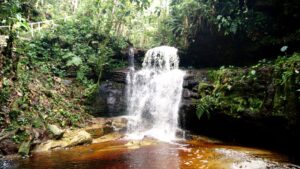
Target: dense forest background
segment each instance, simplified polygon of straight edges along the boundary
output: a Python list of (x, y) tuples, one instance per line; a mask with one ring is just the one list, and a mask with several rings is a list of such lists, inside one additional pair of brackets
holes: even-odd
[[(141, 1), (117, 1), (86, 1), (82, 0), (58, 1), (32, 1), (3, 1), (1, 7), (2, 25), (7, 25), (12, 28), (2, 26), (1, 33), (8, 35), (11, 29), (10, 35), (25, 32), (20, 30), (30, 30), (34, 29), (38, 34), (32, 33), (41, 38), (46, 38), (50, 32), (59, 31), (61, 30), (60, 34), (66, 33), (66, 37), (71, 36), (71, 31), (63, 31), (63, 29), (77, 31), (81, 30), (90, 31), (85, 34), (91, 34), (95, 33), (118, 38), (131, 43), (136, 47), (144, 49), (160, 45), (172, 45), (182, 50), (182, 66), (205, 67), (228, 65), (245, 65), (253, 63), (265, 58), (269, 58), (273, 59), (282, 54), (280, 50), (284, 45), (288, 47), (287, 53), (292, 54), (299, 51), (299, 2), (296, 0), (291, 1), (273, 0), (268, 1), (252, 0), (232, 0), (228, 1), (194, 0), (151, 1), (147, 0)], [(59, 28), (51, 29), (51, 23), (57, 23)], [(40, 31), (37, 25), (42, 25), (47, 28)], [(33, 22), (43, 22), (39, 24), (28, 24)]]
[[(145, 0), (0, 0), (0, 142), (4, 140), (12, 144), (20, 144), (25, 141), (34, 143), (38, 140), (52, 136), (47, 132), (50, 124), (56, 124), (61, 127), (83, 127), (91, 117), (91, 103), (104, 75), (113, 70), (127, 67), (127, 49), (132, 46), (136, 49), (137, 60), (141, 60), (144, 52), (149, 48), (161, 45), (170, 45), (178, 48), (182, 67), (186, 69), (195, 68), (208, 68), (224, 66), (218, 72), (212, 73), (214, 86), (199, 85), (199, 103), (197, 113), (199, 117), (216, 109), (232, 114), (236, 117), (240, 117), (240, 112), (276, 112), (275, 114), (292, 120), (288, 127), (293, 128), (293, 137), (297, 135), (295, 130), (299, 124), (299, 117), (297, 113), (299, 106), (299, 71), (300, 33), (300, 0), (294, 0)], [(260, 87), (270, 83), (272, 88), (277, 88), (267, 93), (262, 93), (268, 89)], [(258, 72), (268, 73), (266, 80), (262, 82)], [(244, 70), (236, 69), (230, 66), (247, 66), (251, 68)], [(260, 90), (246, 88), (256, 83)], [(221, 105), (220, 100), (227, 104)], [(1, 150), (4, 155), (9, 153)], [(200, 89), (205, 89), (204, 94)]]

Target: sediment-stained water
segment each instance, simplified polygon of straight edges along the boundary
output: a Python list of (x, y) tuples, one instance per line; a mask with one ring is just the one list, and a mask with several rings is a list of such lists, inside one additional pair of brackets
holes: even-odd
[(298, 168), (300, 167), (289, 163), (287, 158), (281, 155), (268, 151), (250, 148), (235, 146), (229, 146), (219, 142), (216, 142), (206, 138), (199, 137), (188, 141), (181, 141), (173, 143), (166, 143), (151, 139), (145, 139), (140, 141), (126, 140), (118, 140), (95, 144), (85, 145), (64, 150), (58, 150), (50, 152), (32, 154), (29, 158), (24, 158), (4, 159), (0, 161), (0, 168), (11, 169), (87, 169), (202, 169), (253, 169), (276, 168), (280, 169), (289, 168)]

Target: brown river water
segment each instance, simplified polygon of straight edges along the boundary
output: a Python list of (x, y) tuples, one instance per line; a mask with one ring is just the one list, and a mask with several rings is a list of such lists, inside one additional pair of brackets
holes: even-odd
[(0, 160), (0, 168), (3, 169), (242, 169), (269, 169), (300, 168), (299, 166), (291, 164), (285, 156), (264, 150), (228, 145), (203, 137), (195, 137), (194, 139), (186, 141), (178, 141), (174, 143), (166, 143), (151, 139), (146, 139), (142, 141), (117, 140), (88, 145), (84, 145), (67, 149), (41, 153), (33, 153), (29, 158), (8, 158)]

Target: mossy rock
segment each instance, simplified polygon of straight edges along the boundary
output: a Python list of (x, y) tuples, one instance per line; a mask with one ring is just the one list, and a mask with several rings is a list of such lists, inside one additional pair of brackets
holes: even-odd
[(31, 141), (24, 141), (20, 146), (18, 151), (18, 155), (19, 154), (22, 156), (27, 156), (30, 152), (31, 145)]
[(52, 124), (48, 125), (47, 126), (48, 130), (53, 134), (54, 138), (59, 139), (63, 136), (64, 132), (64, 130), (60, 129), (58, 126), (54, 125), (50, 125)]

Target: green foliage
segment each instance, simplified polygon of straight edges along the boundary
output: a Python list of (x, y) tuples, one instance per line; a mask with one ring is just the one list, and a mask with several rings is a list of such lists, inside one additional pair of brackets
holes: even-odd
[(12, 29), (18, 30), (23, 29), (27, 29), (29, 28), (28, 24), (24, 18), (22, 16), (22, 5), (26, 2), (24, 2), (21, 0), (12, 0), (8, 1), (5, 1), (0, 4), (0, 8), (1, 10), (0, 14), (0, 18), (2, 18), (0, 26), (1, 25), (7, 25), (11, 26)]
[[(150, 5), (151, 0), (120, 0), (116, 1), (90, 0), (83, 0), (79, 2), (77, 9), (70, 8), (70, 2), (56, 2), (54, 1), (46, 3), (50, 6), (45, 5), (40, 8), (45, 8), (53, 13), (53, 17), (57, 18), (61, 18), (65, 16), (73, 16), (77, 19), (86, 23), (86, 25), (91, 25), (99, 32), (108, 36), (113, 36), (118, 37), (122, 36), (127, 37), (132, 41), (138, 41), (142, 38), (134, 35), (137, 29), (147, 27), (144, 25), (136, 25), (136, 22), (143, 22), (139, 16), (144, 15), (143, 11), (147, 9)], [(59, 10), (54, 8), (59, 5)], [(66, 8), (62, 14), (62, 8)]]
[[(234, 37), (236, 34), (238, 39), (241, 39), (253, 41), (259, 41), (263, 44), (282, 44), (291, 41), (299, 41), (299, 35), (297, 34), (299, 27), (297, 21), (299, 18), (298, 12), (300, 5), (299, 1), (294, 0), (281, 2), (277, 1), (273, 1), (261, 2), (263, 1), (223, 0), (172, 0), (170, 7), (170, 14), (168, 22), (166, 23), (172, 31), (175, 40), (174, 42), (181, 47), (187, 48), (194, 40), (198, 38), (199, 32), (210, 33), (217, 35), (223, 34), (223, 36), (229, 36)], [(295, 25), (283, 26), (290, 23), (288, 21), (295, 23)], [(275, 17), (271, 12), (270, 14), (270, 9), (277, 13)]]
[(71, 113), (65, 110), (61, 109), (60, 108), (59, 112), (62, 116), (63, 118), (64, 119), (60, 121), (61, 126), (65, 127), (66, 125), (70, 126), (73, 125), (77, 125), (78, 123), (81, 119), (80, 115)]
[(3, 84), (3, 88), (1, 88), (0, 95), (0, 103), (1, 105), (7, 102), (8, 99), (10, 95), (11, 91), (8, 83), (9, 83), (8, 79), (4, 77), (3, 79), (2, 86)]
[(257, 89), (248, 87), (254, 84), (259, 85), (260, 82), (257, 80), (256, 71), (259, 71), (252, 68), (245, 70), (233, 68), (221, 68), (217, 73), (217, 78), (215, 82), (216, 84), (215, 88), (213, 91), (217, 99), (218, 107), (221, 109), (226, 109), (229, 113), (233, 114), (237, 117), (239, 116), (238, 113), (244, 111), (259, 112), (261, 103), (265, 96), (263, 95), (256, 95)]
[(12, 138), (12, 139), (15, 143), (19, 144), (26, 140), (28, 140), (26, 139), (30, 136), (29, 135), (26, 131), (18, 131)]
[(197, 116), (199, 119), (204, 115), (206, 114), (209, 118), (210, 117), (210, 113), (213, 109), (214, 111), (214, 107), (216, 104), (216, 99), (213, 97), (208, 95), (206, 96), (205, 96), (200, 99), (200, 103), (197, 104), (196, 111)]
[(43, 36), (40, 38), (35, 39), (35, 41), (30, 42), (25, 45), (23, 53), (27, 53), (30, 58), (30, 65), (37, 65), (46, 61), (51, 64), (41, 64), (44, 72), (48, 72), (57, 73), (63, 76), (67, 72), (75, 71), (79, 80), (83, 82), (88, 82), (88, 76), (99, 76), (105, 65), (107, 69), (118, 67), (114, 65), (119, 65), (119, 61), (114, 57), (120, 57), (121, 53), (121, 50), (128, 46), (124, 38), (104, 35), (106, 34), (97, 31), (97, 28), (87, 23), (85, 24), (81, 21), (69, 21), (71, 22), (61, 23), (62, 25), (52, 30), (45, 32)]
[(7, 36), (8, 34), (8, 38), (6, 41), (7, 43), (5, 49), (3, 53), (4, 57), (0, 55), (0, 60), (3, 60), (4, 64), (0, 62), (0, 77), (1, 77), (7, 74), (10, 74), (10, 76), (14, 76), (16, 71), (16, 66), (18, 63), (18, 58), (15, 56), (13, 56), (13, 49), (15, 42), (15, 41), (18, 37), (19, 33), (24, 30), (28, 30), (29, 26), (27, 22), (23, 17), (22, 12), (23, 12), (21, 6), (24, 2), (20, 0), (12, 0), (10, 1), (5, 1), (0, 3), (0, 15), (1, 21), (0, 25), (7, 25), (7, 30), (3, 31)]
[[(44, 129), (45, 124), (59, 124), (64, 127), (77, 127), (83, 125), (88, 116), (83, 103), (86, 97), (82, 93), (85, 88), (83, 84), (75, 81), (64, 82), (61, 78), (57, 77), (51, 70), (51, 64), (31, 58), (33, 63), (30, 65), (27, 57), (21, 57), (18, 66), (18, 80), (13, 82), (5, 77), (1, 84), (5, 90), (0, 90), (0, 93), (2, 100), (0, 111), (0, 128), (7, 132), (12, 131), (19, 130), (24, 128), (28, 129), (35, 128)], [(22, 133), (16, 133), (12, 139), (16, 142), (19, 143), (26, 140)]]
[[(88, 115), (86, 101), (98, 88), (103, 72), (126, 66), (123, 50), (128, 47), (129, 38), (123, 38), (133, 34), (134, 28), (133, 19), (149, 6), (149, 0), (124, 0), (116, 1), (84, 0), (80, 1), (78, 8), (70, 4), (71, 0), (63, 1), (57, 1), (51, 0), (43, 1), (29, 0), (31, 1), (14, 0), (1, 2), (0, 7), (1, 26), (9, 24), (10, 28), (6, 31), (0, 30), (1, 34), (10, 34), (10, 53), (12, 57), (5, 57), (10, 66), (4, 70), (14, 68), (14, 76), (3, 73), (2, 65), (9, 65), (2, 63), (2, 57), (0, 53), (0, 130), (7, 132), (18, 132), (11, 138), (18, 144), (30, 138), (36, 139), (32, 131), (33, 127), (45, 130), (46, 124), (58, 124), (62, 127), (82, 127), (90, 116)], [(30, 32), (25, 32), (29, 27), (27, 21), (41, 21), (46, 20), (53, 20), (54, 25), (43, 24), (39, 33), (32, 37)], [(65, 16), (70, 16), (65, 20)]]
[(215, 112), (221, 112), (229, 115), (233, 117), (240, 118), (245, 113), (254, 115), (257, 114), (270, 113), (276, 116), (282, 116), (286, 118), (289, 118), (291, 123), (295, 122), (300, 101), (299, 98), (300, 78), (299, 74), (300, 64), (300, 54), (295, 54), (290, 57), (280, 57), (273, 63), (262, 61), (256, 65), (248, 68), (239, 68), (229, 67), (227, 68), (223, 67), (218, 70), (212, 71), (210, 73), (210, 80), (212, 81), (212, 85), (200, 83), (198, 89), (200, 98), (197, 104), (197, 115), (200, 119), (204, 114), (208, 115)]
[(76, 56), (73, 57), (69, 60), (67, 62), (67, 66), (80, 66), (82, 63), (82, 59), (80, 57)]
[(274, 69), (274, 75), (276, 78), (274, 79), (275, 91), (273, 107), (275, 109), (274, 114), (279, 114), (277, 115), (286, 114), (290, 116), (294, 116), (297, 112), (293, 111), (298, 108), (299, 103), (300, 99), (299, 100), (300, 77), (299, 73), (300, 67), (300, 56), (299, 54), (295, 54), (289, 58), (285, 57), (281, 57), (276, 60), (276, 63)]

